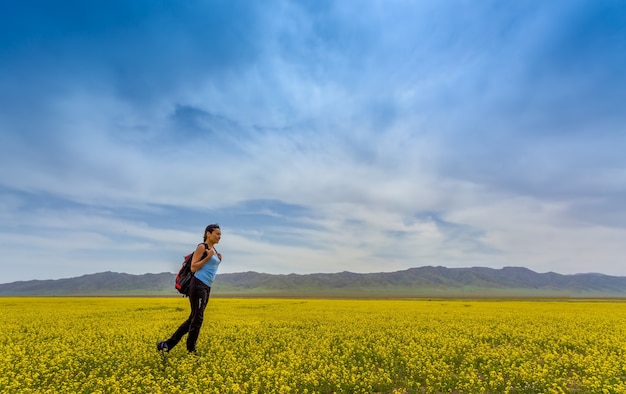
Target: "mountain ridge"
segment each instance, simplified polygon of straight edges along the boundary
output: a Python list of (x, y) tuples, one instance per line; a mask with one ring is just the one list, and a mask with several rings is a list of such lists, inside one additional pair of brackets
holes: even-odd
[[(597, 297), (626, 298), (626, 277), (589, 273), (565, 275), (552, 272), (538, 273), (524, 267), (506, 267), (498, 269), (482, 267), (458, 268), (448, 268), (441, 266), (423, 266), (394, 272), (360, 273), (349, 272), (301, 274), (270, 274), (253, 271), (218, 274), (212, 294), (220, 296), (364, 297), (423, 297), (444, 296), (509, 297)], [(173, 286), (175, 274), (167, 272), (136, 275), (109, 271), (70, 278), (22, 281), (0, 284), (0, 296), (87, 296), (91, 295), (166, 296), (178, 296)]]

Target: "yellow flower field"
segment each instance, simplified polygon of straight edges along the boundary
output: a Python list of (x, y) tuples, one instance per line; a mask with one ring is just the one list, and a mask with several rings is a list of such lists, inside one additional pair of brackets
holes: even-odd
[(626, 302), (394, 300), (233, 299), (215, 298), (210, 300), (198, 346), (200, 359), (187, 355), (183, 342), (173, 349), (164, 363), (155, 349), (156, 341), (167, 338), (188, 315), (188, 300), (181, 298), (0, 298), (2, 345), (0, 353), (0, 393), (11, 393), (423, 393), (626, 393)]

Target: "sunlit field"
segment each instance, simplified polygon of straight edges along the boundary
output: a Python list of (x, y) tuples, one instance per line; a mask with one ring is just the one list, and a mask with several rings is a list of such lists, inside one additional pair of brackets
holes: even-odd
[(210, 300), (198, 346), (200, 358), (187, 355), (183, 342), (173, 349), (164, 362), (155, 349), (156, 342), (169, 336), (188, 315), (188, 300), (180, 298), (0, 298), (2, 345), (0, 353), (0, 392), (14, 393), (192, 393), (522, 393), (626, 393), (626, 302), (393, 300), (227, 299), (215, 298)]

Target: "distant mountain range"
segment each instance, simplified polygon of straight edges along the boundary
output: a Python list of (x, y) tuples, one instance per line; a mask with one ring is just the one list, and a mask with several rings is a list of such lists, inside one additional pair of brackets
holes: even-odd
[[(277, 275), (253, 272), (219, 274), (212, 290), (212, 297), (226, 296), (261, 297), (395, 298), (414, 297), (563, 297), (582, 298), (591, 297), (626, 298), (626, 278), (599, 274), (583, 274), (565, 275), (554, 273), (537, 273), (526, 268), (508, 267), (497, 269), (477, 267), (469, 268), (451, 268), (427, 266), (394, 272), (361, 274), (348, 272), (333, 273)], [(134, 275), (122, 273), (105, 272), (72, 278), (53, 280), (34, 280), (0, 284), (0, 296), (178, 296), (173, 286), (175, 274), (169, 273)]]

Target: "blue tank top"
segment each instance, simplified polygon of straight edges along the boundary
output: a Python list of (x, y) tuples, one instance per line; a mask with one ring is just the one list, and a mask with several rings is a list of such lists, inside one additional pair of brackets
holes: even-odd
[(221, 262), (215, 253), (204, 265), (204, 266), (194, 273), (195, 277), (201, 281), (208, 286), (211, 287), (215, 278), (218, 268), (218, 267)]

